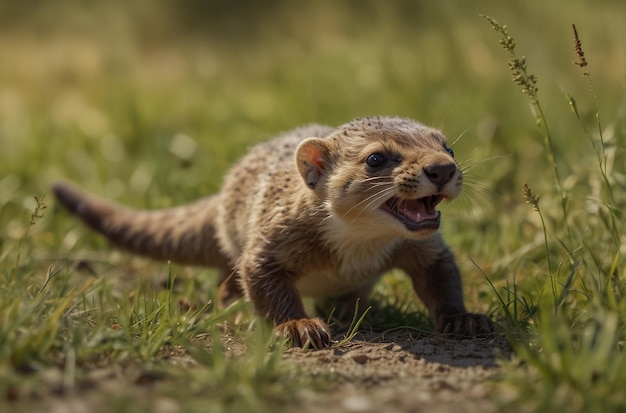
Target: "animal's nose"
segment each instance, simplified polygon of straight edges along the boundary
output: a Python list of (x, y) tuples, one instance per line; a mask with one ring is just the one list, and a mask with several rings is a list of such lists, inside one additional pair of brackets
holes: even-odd
[(429, 180), (440, 188), (449, 182), (454, 176), (456, 172), (457, 166), (453, 163), (446, 163), (442, 164), (430, 165), (424, 167), (423, 169), (425, 173)]

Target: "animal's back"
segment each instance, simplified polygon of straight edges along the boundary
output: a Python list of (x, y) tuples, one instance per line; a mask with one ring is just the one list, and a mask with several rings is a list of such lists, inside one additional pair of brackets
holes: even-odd
[(330, 127), (316, 124), (298, 128), (284, 133), (271, 140), (257, 145), (232, 168), (225, 179), (220, 193), (222, 201), (218, 207), (217, 226), (218, 237), (225, 253), (235, 260), (240, 256), (250, 236), (251, 228), (258, 229), (269, 223), (276, 214), (280, 214), (281, 210), (292, 207), (290, 200), (298, 198), (288, 195), (305, 185), (296, 170), (295, 151), (301, 141), (311, 137), (325, 137), (336, 129)]

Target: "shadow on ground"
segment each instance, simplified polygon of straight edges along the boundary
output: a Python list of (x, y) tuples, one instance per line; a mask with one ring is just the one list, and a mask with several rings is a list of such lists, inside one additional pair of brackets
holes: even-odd
[(342, 411), (359, 412), (393, 411), (404, 412), (428, 411), (433, 412), (470, 412), (495, 410), (497, 401), (488, 382), (500, 371), (497, 361), (500, 357), (509, 358), (513, 352), (504, 336), (496, 336), (485, 339), (458, 340), (441, 336), (427, 336), (415, 337), (415, 332), (400, 330), (381, 337), (367, 332), (356, 340), (330, 349), (311, 352), (298, 349), (287, 350), (284, 358), (298, 366), (302, 373), (319, 377), (329, 385), (321, 391), (304, 391), (299, 397), (304, 412), (338, 412)]

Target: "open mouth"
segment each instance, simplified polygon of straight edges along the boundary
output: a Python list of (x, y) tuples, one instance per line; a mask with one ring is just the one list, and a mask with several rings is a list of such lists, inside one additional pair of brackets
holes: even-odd
[(381, 210), (389, 214), (405, 225), (406, 228), (411, 231), (416, 231), (424, 229), (438, 229), (440, 225), (440, 212), (434, 209), (440, 203), (443, 198), (441, 195), (432, 195), (423, 198), (415, 199), (404, 199), (393, 197), (380, 206)]

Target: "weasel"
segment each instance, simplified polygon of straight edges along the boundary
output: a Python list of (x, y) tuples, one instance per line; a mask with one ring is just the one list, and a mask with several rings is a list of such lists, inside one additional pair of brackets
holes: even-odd
[(469, 313), (464, 305), (460, 276), (453, 254), (439, 233), (441, 214), (436, 208), (443, 199), (455, 199), (462, 189), (463, 175), (442, 132), (412, 120), (395, 117), (373, 117), (358, 119), (338, 127), (312, 125), (295, 129), (254, 147), (228, 172), (220, 192), (190, 204), (168, 209), (149, 211), (129, 209), (86, 193), (67, 183), (54, 183), (52, 190), (61, 204), (95, 230), (105, 235), (113, 244), (137, 254), (178, 263), (217, 267), (220, 273), (219, 303), (224, 306), (243, 296), (251, 302), (256, 312), (274, 322), (276, 333), (289, 338), (294, 346), (305, 346), (307, 342), (318, 348), (329, 346), (332, 339), (328, 327), (321, 319), (307, 317), (300, 296), (333, 297), (346, 304), (366, 295), (374, 282), (391, 268), (400, 268), (410, 277), (415, 291), (429, 310), (438, 330), (467, 336), (486, 335), (492, 331), (492, 323), (485, 315)]

